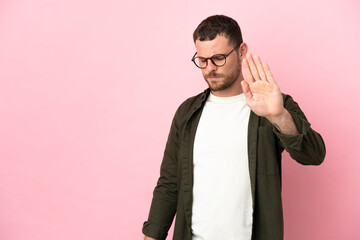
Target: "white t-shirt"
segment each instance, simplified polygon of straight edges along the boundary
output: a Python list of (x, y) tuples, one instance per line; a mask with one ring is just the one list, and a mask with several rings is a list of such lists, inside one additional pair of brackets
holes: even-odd
[(250, 114), (250, 108), (247, 106), (244, 94), (228, 97), (217, 97), (212, 94), (210, 94), (205, 104), (197, 129), (194, 144), (193, 158), (194, 160), (194, 176), (192, 218), (193, 240), (250, 240), (252, 229), (252, 215), (253, 211), (247, 149), (248, 125)]

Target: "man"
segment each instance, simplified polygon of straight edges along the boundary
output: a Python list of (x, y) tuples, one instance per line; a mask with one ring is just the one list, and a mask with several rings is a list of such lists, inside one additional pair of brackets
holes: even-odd
[(176, 212), (173, 240), (272, 240), (283, 239), (283, 221), (281, 191), (281, 154), (284, 149), (298, 162), (304, 165), (318, 165), (323, 162), (325, 155), (325, 145), (320, 135), (312, 129), (304, 114), (289, 95), (282, 94), (267, 64), (262, 62), (259, 57), (249, 54), (247, 44), (243, 42), (240, 29), (236, 21), (228, 17), (216, 15), (207, 18), (198, 26), (193, 35), (197, 51), (192, 60), (201, 71), (209, 87), (202, 93), (185, 101), (178, 109), (174, 117), (166, 146), (159, 179), (154, 191), (148, 221), (144, 222), (143, 231), (146, 239), (165, 239)]

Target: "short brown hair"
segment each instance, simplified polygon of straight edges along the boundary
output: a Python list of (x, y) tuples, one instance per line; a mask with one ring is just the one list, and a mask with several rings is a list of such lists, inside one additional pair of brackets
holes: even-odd
[(233, 19), (224, 15), (214, 15), (207, 18), (201, 22), (195, 30), (193, 34), (193, 41), (200, 40), (200, 41), (213, 40), (218, 35), (225, 35), (229, 39), (229, 43), (235, 47), (239, 47), (243, 41), (241, 31), (239, 26), (237, 22)]

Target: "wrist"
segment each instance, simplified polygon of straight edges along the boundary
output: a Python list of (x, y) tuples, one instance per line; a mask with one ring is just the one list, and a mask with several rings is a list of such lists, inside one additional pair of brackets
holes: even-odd
[(290, 113), (284, 108), (279, 115), (275, 116), (267, 117), (267, 118), (278, 131), (282, 134), (291, 135), (295, 135), (299, 134), (299, 133), (292, 117)]
[(265, 117), (273, 124), (278, 124), (282, 122), (283, 122), (283, 120), (287, 118), (290, 113), (284, 108), (280, 111), (280, 113), (276, 115), (272, 115)]

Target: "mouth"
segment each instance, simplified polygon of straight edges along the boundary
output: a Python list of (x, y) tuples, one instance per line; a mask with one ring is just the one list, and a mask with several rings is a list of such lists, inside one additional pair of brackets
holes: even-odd
[(219, 75), (215, 75), (217, 76), (208, 76), (205, 78), (209, 81), (215, 81), (221, 78), (221, 76)]
[(215, 81), (219, 79), (219, 77), (211, 77), (207, 78), (209, 81)]

